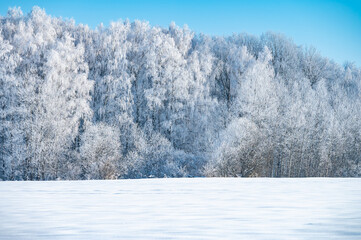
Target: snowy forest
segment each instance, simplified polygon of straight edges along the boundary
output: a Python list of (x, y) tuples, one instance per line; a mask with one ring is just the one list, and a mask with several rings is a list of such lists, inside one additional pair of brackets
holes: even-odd
[(143, 21), (119, 21), (110, 23), (107, 28), (100, 24), (95, 30), (70, 20), (50, 16), (37, 6), (28, 14), (23, 14), (19, 7), (10, 9), (0, 21), (0, 180), (49, 180), (172, 177), (361, 177), (361, 68), (351, 63), (340, 65), (322, 56), (314, 48), (299, 46), (281, 34), (268, 32), (258, 36), (240, 34), (224, 37), (199, 34), (171, 23), (168, 28), (153, 26)]

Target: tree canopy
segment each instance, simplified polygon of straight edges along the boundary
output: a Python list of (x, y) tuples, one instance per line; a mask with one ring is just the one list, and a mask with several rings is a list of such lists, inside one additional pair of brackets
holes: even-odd
[(283, 35), (270, 32), (257, 36), (238, 34), (227, 37), (209, 36), (194, 33), (186, 27), (180, 28), (173, 23), (167, 28), (155, 27), (141, 21), (120, 21), (111, 23), (109, 27), (100, 26), (94, 30), (85, 25), (75, 25), (74, 21), (51, 17), (37, 6), (25, 16), (19, 8), (9, 9), (8, 14), (0, 19), (0, 179), (7, 180), (102, 179), (156, 177), (227, 176), (301, 177), (320, 176), (361, 176), (361, 69), (350, 62), (342, 66), (320, 55), (316, 49), (298, 46)]

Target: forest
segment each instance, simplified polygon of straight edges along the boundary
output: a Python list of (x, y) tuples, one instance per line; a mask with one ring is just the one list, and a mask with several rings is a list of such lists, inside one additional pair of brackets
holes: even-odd
[(278, 33), (268, 32), (258, 36), (243, 33), (230, 36), (211, 36), (191, 31), (187, 26), (179, 27), (172, 22), (168, 28), (153, 26), (144, 21), (121, 20), (92, 29), (73, 20), (52, 17), (39, 7), (34, 7), (30, 13), (24, 15), (19, 8), (10, 8), (6, 16), (0, 17), (0, 180), (63, 180), (171, 177), (361, 177), (361, 68), (350, 62), (341, 65), (323, 56), (313, 47), (298, 46), (290, 39)]

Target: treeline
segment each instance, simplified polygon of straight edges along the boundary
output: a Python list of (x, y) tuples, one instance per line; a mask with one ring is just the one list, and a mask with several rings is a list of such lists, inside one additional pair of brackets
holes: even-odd
[(95, 31), (84, 25), (75, 25), (74, 21), (51, 17), (37, 6), (27, 15), (23, 15), (20, 9), (10, 9), (7, 16), (0, 18), (0, 179), (7, 180), (101, 179), (156, 177), (228, 176), (261, 177), (361, 176), (361, 70), (350, 62), (341, 66), (319, 55), (315, 49), (300, 47), (280, 34), (266, 33), (258, 37), (246, 34), (240, 34), (227, 37), (212, 37), (192, 32), (187, 27), (181, 28), (172, 23), (168, 28), (152, 27), (146, 22), (117, 21), (107, 27), (99, 26)]

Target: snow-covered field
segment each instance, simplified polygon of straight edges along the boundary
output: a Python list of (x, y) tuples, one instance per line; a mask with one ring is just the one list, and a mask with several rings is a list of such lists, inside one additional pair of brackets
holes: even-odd
[(154, 179), (103, 181), (16, 182), (0, 182), (0, 239), (205, 239), (361, 239), (361, 179), (322, 179), (318, 178), (300, 179), (273, 179), (197, 178), (195, 179)]

